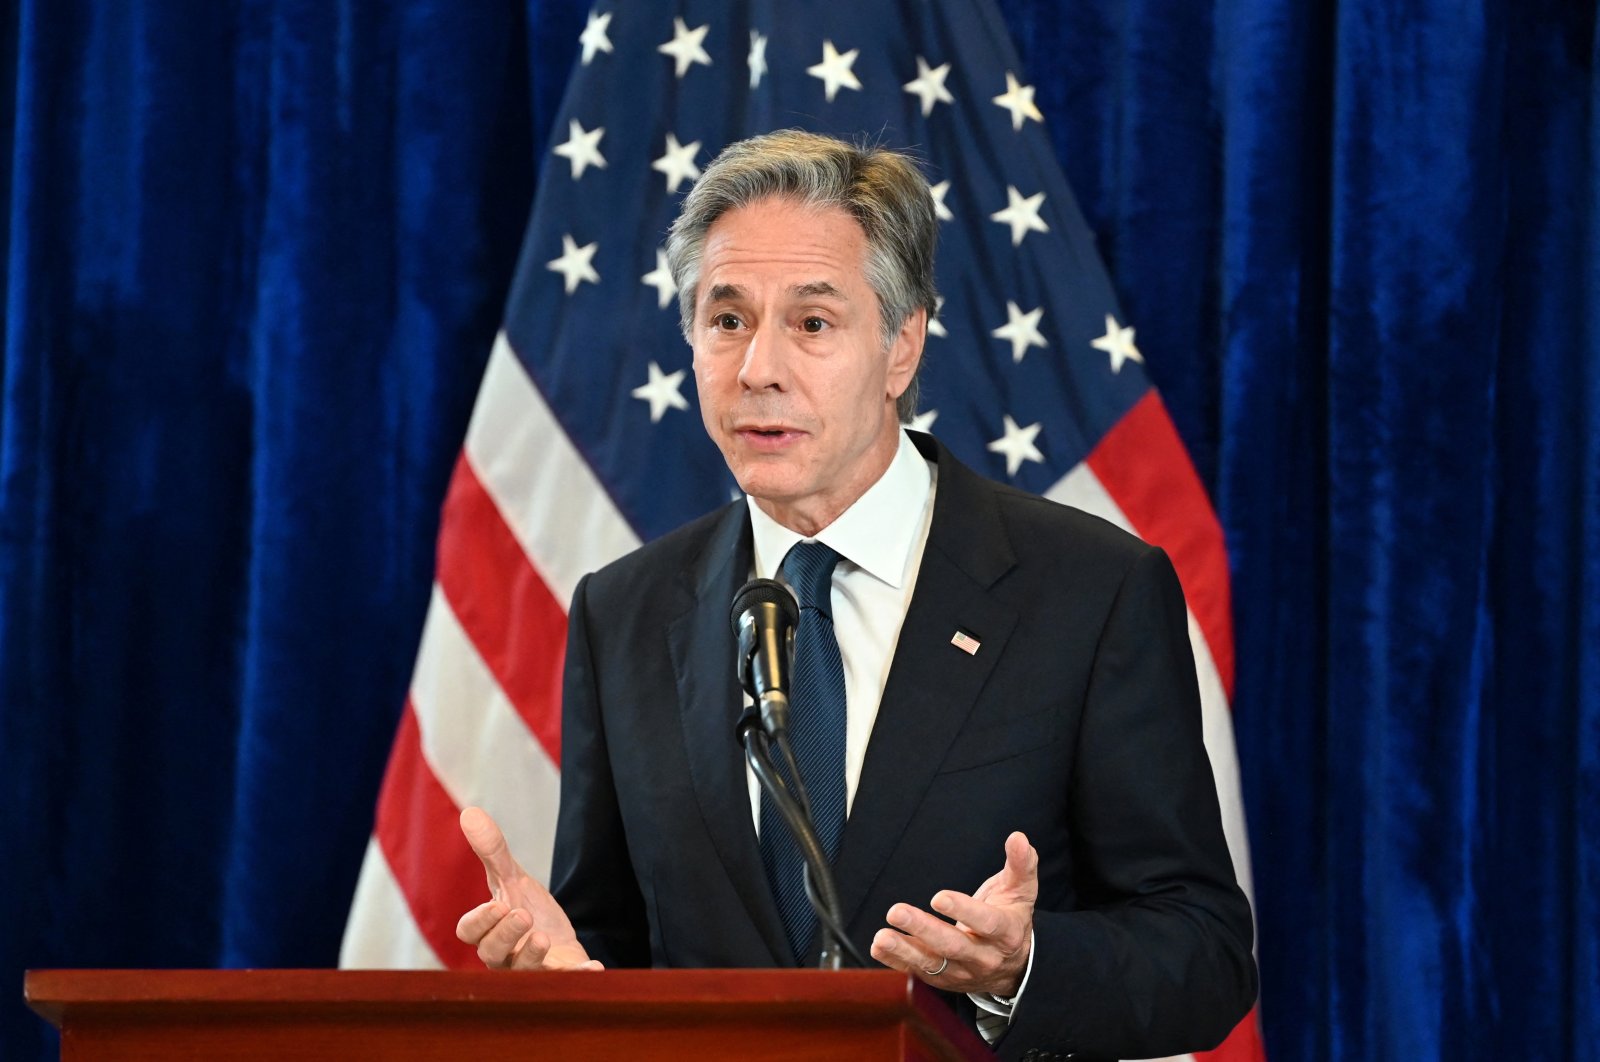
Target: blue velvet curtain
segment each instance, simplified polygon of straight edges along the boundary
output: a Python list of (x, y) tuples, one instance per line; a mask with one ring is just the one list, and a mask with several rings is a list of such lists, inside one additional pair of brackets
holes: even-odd
[[(1600, 1059), (1600, 55), (1594, 2), (1406, 0), (1002, 0), (1049, 126), (1158, 381), (1219, 507), (1232, 554), (1239, 661), (1235, 714), (1255, 856), (1265, 1037), (1272, 1059)], [(43, 1058), (53, 1041), (19, 1002), (21, 969), (44, 966), (331, 965), (426, 603), (438, 506), (493, 331), (586, 5), (572, 0), (139, 2), (24, 0), (0, 24), (4, 346), (0, 394), (0, 1057)]]

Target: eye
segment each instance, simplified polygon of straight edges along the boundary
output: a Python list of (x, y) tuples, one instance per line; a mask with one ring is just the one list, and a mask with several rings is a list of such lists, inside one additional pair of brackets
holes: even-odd
[(712, 321), (713, 327), (722, 330), (729, 331), (736, 330), (740, 327), (741, 321), (735, 314), (729, 313), (720, 313), (715, 315)]
[(811, 334), (816, 334), (825, 330), (829, 327), (829, 323), (825, 320), (816, 316), (810, 316), (803, 319), (801, 323), (801, 329), (805, 332)]

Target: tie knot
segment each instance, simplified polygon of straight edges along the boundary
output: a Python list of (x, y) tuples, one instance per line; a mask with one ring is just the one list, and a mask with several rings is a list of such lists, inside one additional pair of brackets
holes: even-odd
[(802, 541), (795, 544), (786, 556), (782, 566), (784, 577), (797, 594), (801, 608), (814, 608), (831, 615), (830, 598), (832, 573), (840, 558), (839, 554), (827, 545), (816, 541)]

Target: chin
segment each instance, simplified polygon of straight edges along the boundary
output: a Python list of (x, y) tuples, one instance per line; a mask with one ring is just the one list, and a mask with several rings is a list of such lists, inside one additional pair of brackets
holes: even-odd
[(777, 475), (769, 474), (774, 470), (752, 469), (748, 467), (735, 477), (741, 491), (760, 500), (780, 503), (796, 494), (792, 477), (785, 475)]

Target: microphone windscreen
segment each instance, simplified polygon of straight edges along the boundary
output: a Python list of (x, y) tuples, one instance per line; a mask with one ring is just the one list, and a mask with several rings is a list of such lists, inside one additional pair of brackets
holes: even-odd
[(799, 616), (798, 604), (792, 593), (782, 584), (775, 580), (758, 578), (749, 581), (735, 594), (730, 614), (730, 622), (735, 634), (739, 632), (742, 616), (756, 605), (768, 603), (777, 605), (791, 628), (797, 625)]

